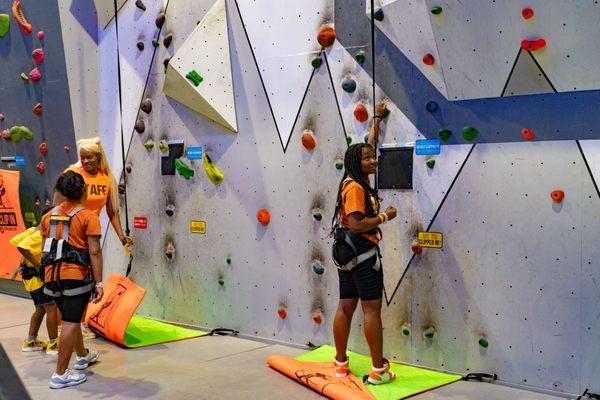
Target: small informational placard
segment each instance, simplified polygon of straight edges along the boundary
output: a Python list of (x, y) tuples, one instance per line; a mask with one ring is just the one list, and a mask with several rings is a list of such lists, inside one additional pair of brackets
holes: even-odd
[(147, 229), (147, 218), (145, 217), (134, 217), (134, 228), (139, 229)]
[(423, 247), (430, 248), (434, 248), (441, 249), (443, 246), (443, 234), (439, 232), (418, 232), (418, 240), (419, 244)]
[(206, 234), (206, 222), (204, 221), (196, 221), (192, 220), (191, 222), (190, 220), (190, 229), (191, 233), (200, 234)]
[(25, 160), (24, 156), (15, 156), (15, 162), (16, 166), (25, 166)]
[(25, 212), (25, 221), (35, 223), (36, 221), (35, 214), (32, 212)]
[(202, 147), (188, 147), (187, 150), (187, 158), (191, 160), (192, 159), (202, 159), (202, 153), (203, 155)]
[(435, 139), (431, 140), (422, 139), (420, 140), (416, 140), (415, 145), (415, 155), (435, 155), (440, 154), (441, 150), (441, 143), (439, 139)]

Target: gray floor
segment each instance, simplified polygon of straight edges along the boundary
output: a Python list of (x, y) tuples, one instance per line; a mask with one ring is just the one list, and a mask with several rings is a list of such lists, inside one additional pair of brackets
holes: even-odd
[[(48, 381), (55, 364), (55, 358), (37, 353), (21, 353), (20, 347), (27, 330), (32, 307), (30, 300), (0, 294), (0, 341), (33, 399), (53, 400), (89, 399), (149, 399), (238, 399), (251, 396), (252, 400), (265, 399), (319, 399), (323, 397), (267, 367), (265, 360), (272, 354), (284, 354), (292, 356), (301, 354), (304, 350), (278, 345), (273, 345), (232, 337), (207, 337), (138, 349), (125, 350), (101, 339), (88, 340), (86, 346), (100, 351), (102, 360), (88, 371), (88, 382), (74, 388), (55, 390), (48, 389)], [(418, 400), (468, 400), (475, 399), (498, 400), (556, 400), (560, 398), (484, 383), (458, 382), (412, 398)], [(40, 337), (46, 337), (43, 325)]]

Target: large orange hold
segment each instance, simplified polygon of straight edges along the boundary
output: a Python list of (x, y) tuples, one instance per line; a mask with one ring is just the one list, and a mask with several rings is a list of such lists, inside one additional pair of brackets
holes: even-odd
[(316, 141), (314, 137), (314, 136), (310, 130), (304, 130), (301, 138), (303, 146), (308, 150), (313, 150), (316, 146)]
[(522, 40), (521, 45), (521, 46), (523, 50), (532, 51), (536, 51), (545, 48), (547, 43), (545, 39), (541, 38), (534, 40), (525, 40), (527, 39)]
[(366, 108), (363, 104), (359, 104), (355, 107), (354, 114), (355, 118), (360, 122), (363, 123), (367, 121), (369, 117), (369, 116), (368, 112)]
[(335, 29), (331, 26), (323, 26), (320, 30), (317, 36), (317, 40), (320, 45), (324, 47), (328, 47), (332, 45), (335, 41), (336, 37), (336, 33)]
[(550, 196), (554, 202), (562, 202), (564, 198), (565, 195), (563, 190), (559, 189), (552, 191)]
[(260, 209), (257, 214), (257, 220), (264, 225), (265, 225), (269, 224), (270, 220), (270, 214), (268, 210), (264, 209)]
[(312, 318), (315, 323), (319, 325), (322, 323), (322, 315), (320, 311), (315, 311)]
[(521, 131), (522, 136), (527, 140), (532, 140), (534, 137), (534, 131), (528, 128), (523, 128)]
[(32, 27), (25, 17), (22, 9), (20, 1), (14, 1), (12, 9), (13, 14), (14, 18), (25, 35), (29, 35), (32, 31)]
[(285, 309), (284, 308), (280, 308), (278, 311), (278, 315), (280, 319), (286, 319), (287, 315), (287, 313)]
[(435, 63), (435, 59), (433, 55), (429, 53), (428, 53), (424, 55), (422, 59), (423, 63), (427, 65), (432, 65)]

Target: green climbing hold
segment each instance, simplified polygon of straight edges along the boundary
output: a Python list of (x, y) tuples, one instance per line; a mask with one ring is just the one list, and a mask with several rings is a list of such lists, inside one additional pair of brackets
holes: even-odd
[(430, 327), (426, 329), (425, 329), (423, 333), (423, 336), (427, 339), (431, 339), (434, 337), (435, 333), (435, 329), (434, 327)]
[(445, 142), (448, 141), (452, 134), (452, 133), (450, 130), (446, 129), (441, 129), (438, 131), (438, 135), (441, 140)]
[(314, 58), (313, 59), (311, 62), (312, 67), (315, 68), (319, 68), (322, 64), (322, 59), (318, 56)]
[(472, 127), (467, 126), (462, 129), (462, 135), (464, 139), (465, 140), (470, 141), (475, 140), (478, 135), (478, 130)]
[(197, 71), (193, 70), (186, 74), (186, 78), (190, 80), (196, 87), (203, 81), (203, 77), (200, 76)]
[(384, 17), (384, 14), (382, 9), (380, 8), (374, 11), (373, 18), (378, 21), (383, 21)]
[(432, 8), (431, 11), (432, 14), (437, 15), (441, 14), (442, 10), (442, 7), (440, 6), (436, 6)]
[(388, 108), (386, 108), (386, 111), (381, 115), (382, 119), (384, 119), (388, 118), (391, 113), (390, 109)]
[(157, 48), (159, 45), (159, 44), (158, 40), (154, 39), (153, 38), (152, 43), (153, 47)]
[(409, 336), (410, 334), (410, 328), (407, 326), (403, 326), (402, 328), (402, 332), (405, 336)]
[(14, 126), (10, 128), (10, 134), (11, 138), (14, 142), (18, 142), (22, 139), (32, 140), (33, 136), (33, 134), (29, 128), (25, 126)]
[(27, 74), (23, 72), (22, 72), (20, 76), (23, 81), (25, 82), (29, 81), (29, 78)]
[(478, 342), (480, 346), (484, 348), (488, 348), (489, 344), (488, 340), (484, 337), (481, 337)]
[(364, 51), (360, 50), (362, 51), (358, 51), (355, 55), (355, 59), (359, 64), (363, 64), (365, 61), (365, 55)]
[(231, 257), (227, 257), (226, 262), (229, 266), (232, 262), (232, 261)]
[(187, 180), (189, 180), (193, 175), (194, 177), (194, 170), (187, 165), (182, 161), (180, 159), (176, 159), (175, 162), (175, 166), (176, 170), (181, 176)]
[(349, 146), (352, 142), (352, 137), (348, 136), (346, 136), (346, 141)]
[(426, 163), (427, 167), (431, 169), (433, 169), (435, 165), (435, 160), (431, 159), (433, 160), (428, 160)]
[(10, 18), (8, 14), (0, 14), (0, 37), (4, 37), (8, 32), (10, 27)]
[(223, 278), (220, 278), (218, 281), (219, 285), (223, 286), (225, 282)]
[(339, 160), (337, 161), (336, 161), (335, 165), (336, 169), (341, 170), (344, 168), (344, 164), (343, 161)]
[(160, 141), (159, 142), (159, 150), (163, 153), (168, 153), (169, 151), (169, 149), (165, 142), (162, 140)]

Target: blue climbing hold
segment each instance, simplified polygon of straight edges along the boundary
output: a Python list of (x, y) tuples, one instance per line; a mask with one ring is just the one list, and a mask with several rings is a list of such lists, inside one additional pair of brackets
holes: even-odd
[(426, 107), (427, 111), (431, 112), (435, 112), (438, 108), (438, 103), (432, 100), (433, 101), (429, 101), (426, 103)]
[(312, 265), (312, 269), (314, 273), (318, 275), (322, 275), (325, 271), (325, 267), (322, 265), (320, 261), (316, 260), (314, 260)]
[(352, 93), (355, 91), (357, 86), (355, 81), (352, 79), (345, 79), (342, 83), (342, 88), (345, 92)]
[(378, 21), (383, 21), (384, 17), (384, 14), (382, 9), (380, 8), (374, 11), (373, 18)]

